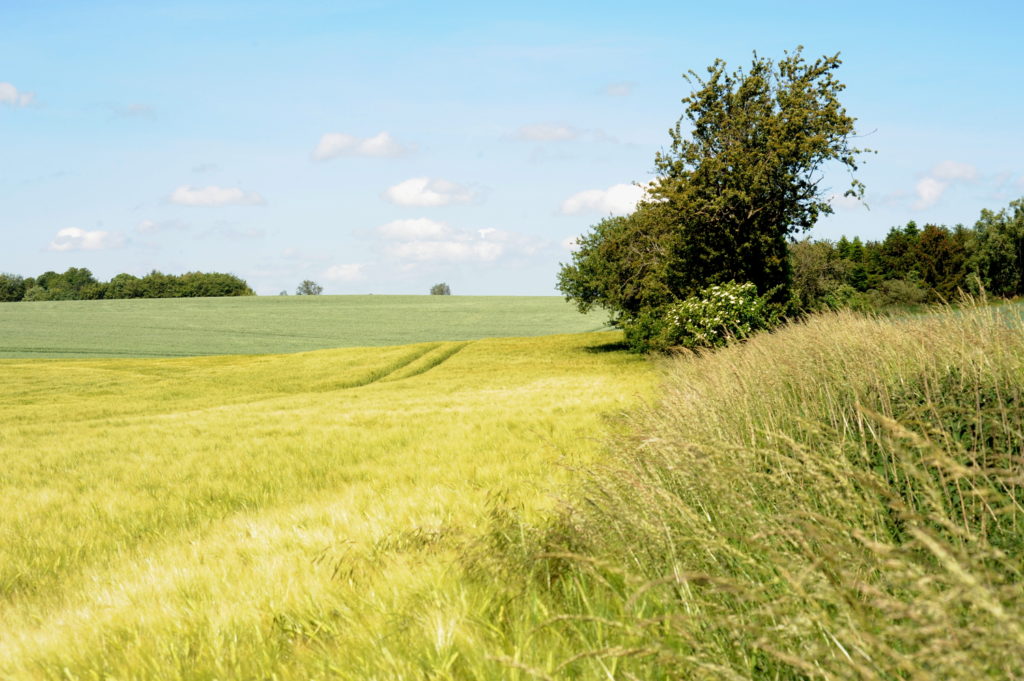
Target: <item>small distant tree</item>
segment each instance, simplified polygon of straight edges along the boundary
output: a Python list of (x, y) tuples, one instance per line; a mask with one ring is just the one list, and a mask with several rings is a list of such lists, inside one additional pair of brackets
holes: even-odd
[(287, 290), (282, 290), (279, 294), (279, 296), (288, 296), (289, 294)]
[(430, 295), (451, 295), (451, 290), (448, 284), (444, 282), (433, 285), (430, 290)]
[(320, 295), (324, 288), (312, 280), (303, 280), (296, 290), (296, 295)]

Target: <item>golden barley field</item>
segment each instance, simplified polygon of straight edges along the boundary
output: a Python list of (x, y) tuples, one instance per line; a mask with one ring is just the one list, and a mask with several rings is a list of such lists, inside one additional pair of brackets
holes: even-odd
[(506, 667), (481, 647), (478, 659), (468, 659), (475, 640), (494, 640), (498, 589), (466, 575), (464, 555), (476, 549), (497, 510), (512, 508), (525, 519), (544, 514), (577, 484), (573, 468), (596, 460), (609, 420), (652, 394), (656, 376), (648, 361), (614, 350), (615, 333), (601, 333), (327, 350), (283, 355), (245, 355), (160, 359), (0, 360), (0, 679), (407, 679), (500, 676)]

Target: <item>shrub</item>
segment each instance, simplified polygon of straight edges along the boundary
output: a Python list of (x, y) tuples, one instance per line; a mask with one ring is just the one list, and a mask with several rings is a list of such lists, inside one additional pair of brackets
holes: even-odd
[(904, 279), (884, 280), (878, 288), (869, 292), (865, 295), (868, 308), (879, 309), (920, 305), (926, 302), (929, 293), (914, 281)]
[(31, 302), (40, 301), (47, 301), (52, 300), (48, 291), (43, 287), (35, 284), (27, 289), (22, 300)]
[(433, 285), (430, 290), (430, 295), (451, 295), (451, 290), (448, 284), (444, 282)]
[(745, 338), (760, 330), (770, 328), (775, 320), (775, 315), (769, 305), (766, 296), (758, 296), (755, 284), (730, 282), (722, 285), (714, 285), (701, 290), (699, 294), (652, 312), (638, 315), (623, 324), (627, 342), (634, 350), (644, 352), (679, 347), (692, 349), (722, 347), (731, 340)]

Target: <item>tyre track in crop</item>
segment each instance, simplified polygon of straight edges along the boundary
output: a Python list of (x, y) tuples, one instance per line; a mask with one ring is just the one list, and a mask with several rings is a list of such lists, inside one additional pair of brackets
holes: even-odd
[(433, 349), (402, 368), (381, 379), (381, 382), (389, 382), (408, 379), (420, 375), (437, 367), (471, 344), (471, 340), (466, 342), (442, 344), (437, 348)]

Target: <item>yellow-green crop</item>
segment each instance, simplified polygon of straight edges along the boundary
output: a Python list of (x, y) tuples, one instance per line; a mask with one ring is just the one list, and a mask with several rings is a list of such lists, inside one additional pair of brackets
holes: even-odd
[(424, 678), (503, 666), (482, 654), (475, 662), (453, 653), (489, 631), (479, 614), (493, 606), (491, 591), (462, 577), (459, 556), (488, 525), (491, 508), (515, 506), (528, 517), (546, 508), (572, 477), (567, 467), (590, 461), (599, 448), (603, 419), (650, 391), (653, 376), (644, 360), (607, 349), (614, 333), (320, 351), (290, 355), (118, 360), (3, 360), (0, 370), (0, 679)]

